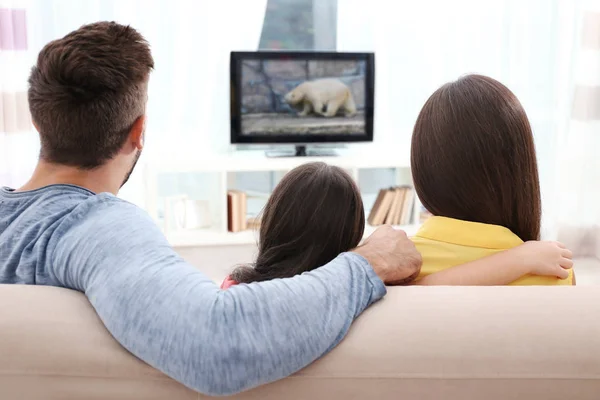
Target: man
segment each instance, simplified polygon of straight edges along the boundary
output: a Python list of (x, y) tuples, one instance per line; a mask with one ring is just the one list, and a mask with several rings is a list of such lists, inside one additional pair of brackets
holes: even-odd
[(388, 227), (379, 230), (361, 247), (312, 272), (291, 279), (239, 286), (223, 291), (198, 270), (184, 262), (169, 245), (160, 231), (145, 212), (115, 196), (130, 175), (143, 147), (147, 85), (153, 61), (147, 42), (134, 29), (114, 23), (102, 22), (85, 26), (44, 47), (30, 75), (29, 102), (33, 122), (41, 137), (40, 159), (31, 179), (18, 190), (4, 188), (0, 192), (0, 282), (59, 286), (83, 291), (112, 335), (133, 354), (182, 383), (202, 393), (216, 395), (230, 394), (287, 376), (307, 365), (337, 345), (347, 332), (352, 321), (367, 307), (387, 293), (383, 282), (399, 282), (413, 278), (420, 270), (420, 256), (404, 234)]

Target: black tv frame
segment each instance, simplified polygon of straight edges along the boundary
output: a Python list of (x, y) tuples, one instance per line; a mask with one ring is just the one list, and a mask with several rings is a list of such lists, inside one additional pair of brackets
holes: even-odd
[[(298, 51), (258, 51), (254, 52), (238, 51), (232, 51), (230, 55), (230, 120), (231, 124), (230, 139), (230, 144), (295, 144), (304, 145), (308, 144), (333, 143), (373, 142), (374, 115), (375, 79), (375, 53), (343, 52)], [(339, 60), (366, 61), (365, 82), (365, 135), (350, 134), (332, 135), (328, 134), (314, 135), (283, 135), (263, 134), (243, 135), (241, 131), (241, 109), (242, 105), (241, 78), (242, 61), (251, 60)]]

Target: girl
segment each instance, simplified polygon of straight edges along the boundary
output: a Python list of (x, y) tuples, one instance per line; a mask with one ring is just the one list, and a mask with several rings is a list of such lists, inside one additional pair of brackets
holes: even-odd
[[(417, 195), (427, 210), (434, 215), (421, 228), (412, 240), (424, 259), (420, 277), (423, 282), (427, 276), (444, 270), (454, 265), (466, 263), (520, 245), (525, 241), (539, 240), (541, 220), (541, 198), (533, 134), (526, 113), (515, 95), (505, 86), (491, 78), (478, 75), (468, 75), (439, 88), (428, 100), (422, 109), (415, 125), (412, 139), (411, 160), (413, 179)], [(534, 276), (526, 275), (511, 283), (517, 285), (574, 285), (574, 274), (570, 270), (567, 279), (560, 280), (550, 276)]]
[[(260, 230), (259, 250), (256, 262), (252, 265), (240, 266), (222, 283), (222, 289), (238, 283), (247, 283), (294, 276), (326, 264), (341, 253), (350, 251), (359, 245), (364, 233), (365, 215), (359, 190), (351, 177), (343, 169), (318, 162), (301, 165), (287, 174), (277, 186), (269, 199), (263, 212)], [(503, 285), (528, 274), (546, 275), (565, 278), (571, 265), (569, 251), (552, 242), (531, 242), (494, 256), (455, 267), (441, 273), (439, 280), (434, 273), (422, 284)]]

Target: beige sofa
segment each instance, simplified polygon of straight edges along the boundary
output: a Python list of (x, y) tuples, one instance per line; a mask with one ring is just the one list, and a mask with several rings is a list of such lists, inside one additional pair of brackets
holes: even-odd
[[(600, 399), (600, 290), (595, 287), (493, 287), (485, 288), (435, 287), (390, 288), (388, 296), (370, 309), (354, 324), (347, 338), (329, 354), (290, 378), (243, 393), (233, 398), (262, 400), (331, 399), (442, 399), (478, 400), (533, 399)], [(130, 355), (107, 332), (84, 296), (76, 292), (57, 288), (9, 285), (0, 285), (0, 399), (90, 399), (170, 400), (206, 398), (184, 387)]]

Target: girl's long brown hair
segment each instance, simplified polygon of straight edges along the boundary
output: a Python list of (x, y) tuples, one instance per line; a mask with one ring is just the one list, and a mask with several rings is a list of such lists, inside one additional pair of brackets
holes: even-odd
[(245, 283), (290, 277), (323, 266), (340, 254), (358, 246), (363, 236), (365, 223), (364, 209), (360, 193), (354, 181), (343, 169), (320, 162), (303, 164), (286, 174), (274, 190), (262, 212), (258, 258), (253, 266), (239, 266), (230, 276), (234, 281)]
[(541, 198), (534, 140), (531, 127), (525, 111), (517, 98), (506, 86), (491, 78), (479, 75), (469, 75), (441, 87), (429, 98), (420, 113), (414, 128), (411, 155), (412, 172), (416, 191), (422, 203), (433, 215), (504, 226), (525, 241), (539, 239), (541, 220)]

